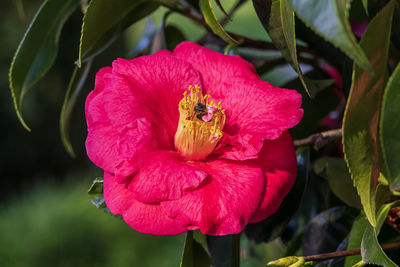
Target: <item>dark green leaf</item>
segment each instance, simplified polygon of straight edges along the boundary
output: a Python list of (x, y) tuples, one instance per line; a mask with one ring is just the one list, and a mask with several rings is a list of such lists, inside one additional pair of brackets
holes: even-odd
[(88, 191), (89, 198), (92, 204), (96, 206), (98, 208), (111, 215), (115, 217), (121, 218), (121, 216), (112, 214), (108, 207), (106, 205), (104, 200), (103, 187), (103, 178), (99, 177), (93, 181), (93, 182), (91, 186)]
[(69, 154), (73, 157), (75, 157), (75, 154), (69, 138), (69, 132), (70, 118), (77, 99), (80, 92), (85, 82), (91, 66), (91, 61), (88, 61), (84, 67), (82, 68), (75, 67), (74, 71), (70, 80), (66, 94), (64, 100), (60, 116), (60, 128), (61, 138), (65, 148)]
[(378, 165), (380, 158), (379, 149), (378, 120), (380, 111), (379, 109), (387, 76), (387, 59), (390, 40), (391, 22), (395, 2), (391, 1), (370, 23), (360, 43), (367, 55), (373, 66), (374, 74), (370, 75), (357, 66), (354, 67), (353, 80), (352, 86), (345, 113), (343, 124), (343, 145), (346, 159), (353, 180), (361, 199), (364, 210), (371, 225), (376, 226), (375, 201), (375, 190), (379, 174)]
[(400, 118), (399, 114), (400, 106), (400, 65), (398, 65), (390, 78), (384, 93), (382, 105), (380, 124), (380, 137), (384, 162), (386, 170), (386, 177), (389, 182), (390, 189), (394, 191), (400, 191), (400, 149), (400, 144), (399, 140), (400, 134)]
[(317, 174), (322, 174), (323, 171), (325, 171), (325, 175), (328, 181), (328, 183), (333, 193), (341, 200), (346, 204), (351, 207), (362, 209), (362, 206), (356, 189), (353, 185), (346, 163), (343, 158), (324, 157), (317, 160), (314, 165), (314, 169)]
[(235, 235), (213, 236), (207, 235), (207, 242), (212, 261), (212, 266), (217, 267), (239, 267), (240, 263), (240, 233)]
[(83, 20), (79, 53), (78, 66), (83, 62), (98, 54), (110, 45), (127, 27), (156, 10), (159, 4), (153, 1), (141, 0), (134, 0), (136, 1), (126, 0), (113, 1), (105, 0), (92, 0), (88, 7)]
[(179, 28), (172, 25), (167, 25), (164, 30), (165, 34), (167, 48), (168, 50), (172, 50), (180, 43), (185, 40), (186, 40), (186, 38), (182, 31)]
[(292, 217), (297, 211), (301, 203), (308, 179), (309, 157), (310, 152), (309, 147), (302, 147), (296, 150), (297, 158), (297, 178), (294, 186), (285, 198), (276, 212), (265, 220), (258, 223), (251, 223), (246, 226), (246, 233), (249, 239), (256, 243), (267, 242), (271, 241), (280, 236)]
[(233, 44), (239, 44), (237, 43), (239, 42), (234, 39), (227, 33), (219, 22), (214, 13), (212, 9), (211, 2), (211, 0), (200, 0), (200, 5), (202, 13), (206, 22), (213, 32), (226, 42)]
[(37, 12), (19, 45), (13, 59), (9, 73), (9, 81), (15, 109), (18, 117), (23, 126), (28, 130), (30, 130), (23, 118), (21, 112), (21, 106), (22, 100), (25, 94), (38, 80), (44, 76), (53, 64), (58, 52), (58, 48), (60, 32), (66, 20), (77, 7), (81, 1), (78, 0), (47, 0), (42, 5)]
[(320, 92), (335, 84), (336, 79), (323, 79), (321, 80), (311, 79), (305, 76), (304, 75), (303, 79), (306, 85), (307, 85), (308, 91), (310, 97), (313, 98)]
[(291, 65), (298, 74), (302, 84), (307, 93), (311, 95), (306, 83), (303, 79), (303, 75), (298, 62), (296, 48), (294, 12), (287, 0), (253, 0), (254, 7), (259, 18), (274, 44), (281, 52), (284, 57)]
[(358, 44), (352, 32), (348, 19), (350, 4), (351, 0), (338, 0), (334, 1), (330, 0), (289, 0), (295, 12), (304, 22), (308, 26), (316, 33), (322, 36), (323, 38), (337, 47), (354, 60), (357, 65), (365, 70), (372, 71), (370, 64), (362, 49)]
[(186, 234), (185, 243), (181, 262), (180, 267), (209, 267), (210, 265), (210, 259), (207, 253), (203, 248), (193, 237), (193, 231), (187, 231)]

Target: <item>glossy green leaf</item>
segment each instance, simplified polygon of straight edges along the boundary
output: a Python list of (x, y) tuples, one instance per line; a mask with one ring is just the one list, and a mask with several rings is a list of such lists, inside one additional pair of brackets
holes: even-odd
[(186, 235), (184, 247), (182, 258), (180, 265), (180, 267), (209, 267), (210, 265), (210, 260), (209, 256), (205, 250), (203, 248), (193, 237), (193, 231), (189, 231), (185, 233), (187, 234)]
[(18, 117), (23, 126), (28, 130), (30, 130), (23, 118), (21, 112), (21, 106), (22, 100), (25, 94), (38, 80), (44, 76), (53, 64), (57, 55), (58, 50), (59, 38), (62, 27), (67, 19), (78, 6), (80, 2), (79, 0), (47, 0), (42, 4), (29, 26), (15, 53), (9, 72), (9, 79), (10, 87), (15, 109)]
[(250, 240), (256, 243), (269, 242), (281, 235), (291, 219), (297, 211), (301, 203), (308, 180), (308, 174), (310, 150), (308, 146), (298, 148), (296, 152), (297, 164), (297, 179), (292, 189), (284, 199), (277, 211), (265, 220), (258, 223), (251, 223), (246, 226), (246, 234)]
[(385, 220), (390, 209), (394, 206), (398, 204), (397, 202), (393, 202), (384, 205), (378, 210), (377, 217), (377, 227), (373, 228), (371, 225), (367, 225), (362, 239), (361, 246), (361, 255), (363, 260), (368, 263), (373, 264), (380, 265), (386, 267), (398, 267), (392, 260), (390, 260), (384, 252), (379, 243), (377, 237)]
[(78, 66), (83, 62), (91, 58), (99, 53), (109, 46), (127, 27), (156, 10), (159, 4), (154, 1), (140, 0), (133, 1), (129, 0), (110, 1), (108, 0), (91, 0), (84, 17), (81, 32), (81, 38), (79, 51)]
[(361, 202), (356, 189), (353, 185), (353, 183), (348, 169), (346, 163), (343, 158), (324, 157), (317, 160), (314, 164), (314, 169), (317, 174), (322, 174), (325, 170), (325, 175), (328, 181), (328, 183), (333, 193), (341, 200), (350, 207), (354, 207), (360, 209), (362, 208)]
[(234, 44), (238, 44), (238, 41), (234, 39), (227, 33), (219, 22), (214, 13), (212, 9), (211, 2), (211, 0), (199, 0), (202, 13), (206, 22), (213, 32), (226, 42)]
[(380, 137), (384, 162), (386, 170), (386, 175), (391, 190), (396, 191), (400, 191), (400, 148), (400, 118), (399, 114), (400, 106), (400, 65), (398, 65), (389, 80), (384, 93), (382, 105), (380, 124)]
[(82, 88), (85, 82), (91, 66), (91, 61), (88, 61), (84, 67), (82, 68), (75, 67), (74, 71), (70, 80), (66, 94), (64, 100), (60, 116), (60, 130), (61, 138), (65, 148), (69, 154), (73, 157), (75, 157), (75, 154), (69, 138), (69, 132), (70, 118), (77, 99)]
[(297, 57), (295, 33), (295, 29), (294, 12), (288, 0), (253, 0), (253, 5), (259, 18), (275, 46), (280, 50), (283, 56), (291, 65), (298, 74), (302, 84), (307, 93), (311, 95), (306, 83), (304, 81), (302, 72), (299, 65)]
[(379, 147), (378, 122), (383, 91), (387, 76), (387, 65), (388, 51), (390, 42), (391, 22), (395, 2), (391, 1), (385, 8), (380, 11), (370, 23), (360, 43), (367, 55), (374, 69), (374, 74), (372, 75), (364, 71), (356, 65), (354, 68), (352, 86), (345, 112), (343, 124), (343, 146), (346, 160), (354, 183), (360, 196), (363, 207), (367, 217), (372, 226), (376, 226), (375, 201), (375, 191), (379, 174), (378, 165), (380, 160)]
[(302, 19), (306, 25), (329, 42), (341, 50), (352, 59), (357, 65), (365, 70), (372, 71), (370, 64), (360, 45), (357, 42), (352, 32), (348, 20), (350, 4), (351, 0), (289, 0), (294, 10), (300, 19)]
[(240, 263), (240, 234), (233, 235), (213, 236), (207, 235), (207, 242), (210, 254), (211, 254), (212, 266), (221, 267), (239, 267)]

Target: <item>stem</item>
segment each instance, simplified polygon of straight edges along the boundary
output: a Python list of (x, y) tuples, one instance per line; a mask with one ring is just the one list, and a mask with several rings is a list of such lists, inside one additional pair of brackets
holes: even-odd
[[(361, 249), (350, 249), (352, 250), (347, 250), (329, 253), (319, 254), (318, 255), (304, 256), (305, 261), (317, 261), (317, 262), (335, 258), (357, 255), (361, 254)], [(396, 242), (394, 243), (390, 243), (381, 245), (382, 249), (385, 250), (389, 250), (396, 249), (400, 248), (400, 242)]]
[(294, 140), (294, 144), (297, 148), (297, 146), (312, 145), (315, 150), (318, 150), (330, 142), (339, 140), (342, 136), (342, 129), (340, 128), (323, 132), (314, 134), (309, 136), (306, 138), (298, 140)]

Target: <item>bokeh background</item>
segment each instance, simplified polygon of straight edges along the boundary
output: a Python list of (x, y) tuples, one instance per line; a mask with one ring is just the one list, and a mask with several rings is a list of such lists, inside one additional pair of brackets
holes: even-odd
[[(101, 67), (110, 65), (113, 60), (118, 57), (129, 58), (149, 25), (157, 28), (166, 9), (161, 8), (149, 19), (145, 19), (131, 26), (122, 37), (113, 44), (107, 51), (96, 58), (86, 83), (71, 118), (71, 140), (76, 153), (75, 159), (69, 156), (61, 143), (58, 120), (64, 96), (78, 51), (82, 14), (78, 9), (66, 23), (62, 31), (58, 56), (54, 65), (46, 76), (32, 89), (35, 93), (27, 93), (23, 105), (23, 115), (33, 131), (29, 133), (21, 126), (14, 111), (8, 83), (8, 70), (17, 46), (35, 13), (41, 4), (42, 0), (2, 0), (0, 4), (0, 120), (1, 124), (0, 139), (0, 173), (2, 182), (0, 188), (0, 266), (175, 266), (179, 266), (184, 236), (151, 236), (136, 232), (119, 219), (110, 216), (95, 208), (88, 199), (87, 192), (93, 178), (103, 175), (101, 170), (93, 165), (86, 156), (84, 144), (87, 131), (84, 116), (84, 100), (94, 84), (94, 75)], [(226, 28), (252, 38), (265, 40), (267, 37), (249, 1), (239, 9)], [(268, 245), (260, 245), (249, 250), (242, 251), (242, 266), (263, 266), (266, 262), (266, 258), (279, 254), (279, 250), (283, 250), (283, 245), (278, 241)], [(204, 34), (204, 30), (177, 14), (173, 14), (168, 20), (169, 24), (179, 26), (187, 40), (196, 40)], [(282, 67), (269, 74), (269, 79), (276, 85), (281, 84), (295, 75), (289, 67)], [(222, 1), (229, 10), (229, 1)], [(245, 247), (247, 241), (243, 239)]]

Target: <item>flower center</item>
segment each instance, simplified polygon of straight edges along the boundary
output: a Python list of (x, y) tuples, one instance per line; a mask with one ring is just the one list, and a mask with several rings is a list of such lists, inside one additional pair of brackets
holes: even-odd
[(180, 154), (189, 160), (203, 160), (212, 152), (223, 135), (222, 130), (225, 123), (225, 110), (221, 109), (221, 101), (217, 105), (214, 101), (210, 100), (210, 95), (207, 94), (203, 96), (202, 92), (199, 86), (195, 85), (195, 87), (189, 85), (189, 92), (185, 90), (183, 99), (179, 102), (179, 109), (180, 115), (178, 127), (175, 136), (175, 147)]

